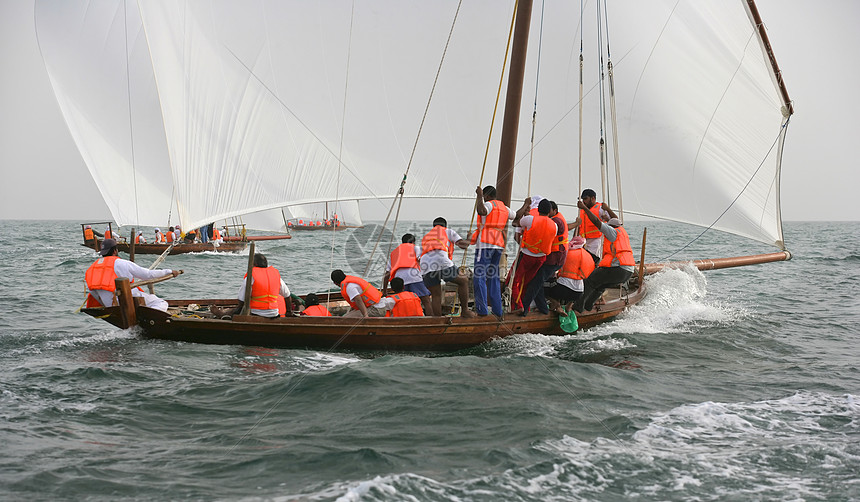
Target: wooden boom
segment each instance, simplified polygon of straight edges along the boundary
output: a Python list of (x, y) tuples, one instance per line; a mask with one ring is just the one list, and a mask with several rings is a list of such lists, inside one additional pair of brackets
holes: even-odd
[(662, 263), (653, 263), (645, 265), (645, 274), (648, 275), (656, 273), (666, 268), (672, 268), (691, 264), (700, 270), (711, 270), (759, 264), (780, 261), (786, 261), (791, 259), (791, 254), (787, 251), (773, 253), (745, 256), (721, 258), (696, 260), (692, 261), (682, 261)]

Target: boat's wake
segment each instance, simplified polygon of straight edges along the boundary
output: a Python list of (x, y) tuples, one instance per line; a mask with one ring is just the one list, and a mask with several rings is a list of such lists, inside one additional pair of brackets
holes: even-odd
[(703, 325), (724, 324), (749, 314), (743, 309), (706, 299), (707, 281), (701, 271), (690, 265), (679, 269), (666, 269), (647, 278), (648, 294), (641, 302), (619, 315), (615, 320), (565, 336), (551, 336), (529, 333), (495, 340), (486, 345), (487, 350), (495, 355), (564, 357), (579, 360), (592, 360), (597, 356), (609, 357), (610, 363), (614, 356), (626, 353), (637, 346), (624, 335), (673, 333), (688, 332)]
[(440, 499), (516, 500), (625, 499), (676, 499), (681, 492), (689, 499), (826, 499), (856, 493), (857, 446), (844, 438), (856, 432), (856, 418), (859, 411), (856, 396), (801, 392), (781, 399), (752, 402), (720, 403), (708, 402), (684, 405), (651, 418), (644, 428), (627, 437), (601, 437), (588, 441), (569, 436), (537, 442), (532, 449), (543, 461), (481, 476), (438, 479), (415, 473), (392, 474), (323, 485), (308, 493), (290, 495), (309, 500), (335, 499), (341, 501), (388, 500), (396, 494), (404, 498), (427, 498), (429, 493)]

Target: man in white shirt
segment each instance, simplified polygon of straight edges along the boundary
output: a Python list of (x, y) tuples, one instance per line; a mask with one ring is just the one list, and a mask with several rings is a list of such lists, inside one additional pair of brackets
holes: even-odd
[[(119, 258), (117, 250), (117, 243), (115, 239), (110, 238), (102, 241), (100, 255), (103, 257), (96, 261), (88, 270), (85, 279), (90, 293), (102, 306), (111, 306), (115, 304), (115, 289), (112, 285), (115, 278), (125, 277), (131, 280), (136, 279), (144, 280), (161, 278), (169, 275), (178, 276), (183, 271), (164, 269), (150, 270), (139, 266), (133, 262)], [(131, 296), (144, 298), (147, 307), (167, 312), (168, 303), (155, 295), (146, 293), (133, 287)]]
[(500, 201), (496, 199), (496, 188), (489, 185), (482, 189), (476, 187), (476, 211), (478, 215), (478, 226), (471, 239), (471, 244), (475, 244), (475, 256), (473, 274), (475, 309), (479, 317), (488, 315), (488, 299), (494, 316), (502, 318), (504, 313), (502, 303), (499, 265), (505, 246), (505, 231), (508, 220), (515, 219), (515, 212)]
[[(431, 293), (424, 283), (418, 259), (421, 254), (421, 248), (415, 244), (415, 236), (408, 233), (402, 236), (402, 244), (393, 250), (388, 260), (382, 282), (382, 292), (386, 291), (390, 279), (401, 278), (404, 284), (404, 291), (412, 292), (421, 299), (422, 308), (429, 314), (431, 310)], [(393, 266), (395, 268), (393, 278), (391, 272)], [(394, 260), (396, 265), (391, 265)]]
[(458, 295), (461, 307), (461, 317), (472, 317), (476, 315), (468, 309), (468, 278), (455, 267), (452, 260), (454, 245), (463, 249), (468, 248), (469, 243), (453, 230), (447, 228), (447, 221), (440, 216), (433, 221), (433, 229), (422, 238), (422, 250), (420, 260), (420, 266), (424, 283), (431, 292), (431, 304), (432, 316), (442, 316), (442, 282), (452, 282), (458, 285)]
[(580, 208), (577, 219), (568, 227), (576, 229), (577, 234), (586, 238), (586, 242), (583, 248), (591, 254), (596, 265), (599, 261), (602, 253), (603, 237), (598, 226), (592, 223), (585, 213), (587, 211), (595, 213), (599, 220), (604, 222), (612, 218), (617, 218), (617, 216), (607, 203), (597, 203), (596, 198), (596, 192), (591, 189), (584, 189), (580, 198), (586, 208)]

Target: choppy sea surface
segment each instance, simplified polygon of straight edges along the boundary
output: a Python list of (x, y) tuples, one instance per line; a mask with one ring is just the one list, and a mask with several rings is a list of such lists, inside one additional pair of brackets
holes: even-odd
[[(343, 501), (762, 500), (860, 500), (860, 223), (786, 223), (785, 239), (795, 258), (787, 262), (700, 273), (690, 267), (665, 271), (648, 279), (649, 297), (614, 321), (570, 336), (519, 335), (458, 352), (434, 354), (334, 352), (191, 344), (142, 339), (135, 329), (121, 330), (75, 311), (83, 301), (83, 274), (96, 255), (80, 245), (81, 227), (72, 221), (0, 221), (0, 500), (339, 500)], [(327, 289), (331, 267), (359, 273), (374, 241), (369, 227), (337, 233), (296, 233), (293, 239), (258, 244), (297, 293)], [(689, 259), (771, 252), (767, 247), (712, 231), (689, 244), (701, 231), (669, 223), (627, 223), (636, 249), (644, 226), (648, 227), (646, 261)], [(205, 253), (169, 257), (163, 267), (184, 269), (185, 275), (155, 287), (166, 298), (234, 297), (248, 260), (246, 254)], [(138, 262), (147, 266), (155, 257), (138, 256)], [(465, 236), (469, 224), (451, 225)], [(378, 262), (368, 278), (379, 281)], [(416, 222), (415, 233), (429, 229)]]

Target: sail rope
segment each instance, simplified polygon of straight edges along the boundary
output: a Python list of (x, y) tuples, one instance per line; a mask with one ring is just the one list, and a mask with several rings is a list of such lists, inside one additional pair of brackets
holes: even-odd
[(123, 26), (124, 30), (125, 52), (126, 85), (129, 120), (129, 134), (131, 154), (131, 160), (132, 176), (134, 191), (135, 216), (138, 223), (140, 221), (138, 201), (138, 197), (135, 162), (134, 139), (134, 132), (132, 114), (132, 109), (130, 83), (129, 55), (128, 38), (128, 25), (127, 2), (123, 1), (123, 11), (124, 21)]
[(579, 66), (579, 95), (578, 106), (579, 110), (578, 151), (578, 181), (577, 198), (582, 192), (582, 171), (583, 149), (583, 108), (581, 105), (583, 100), (584, 84), (584, 50), (583, 35), (584, 7), (583, 0), (580, 0), (580, 17), (579, 21), (580, 43)]
[(527, 194), (531, 196), (531, 184), (533, 168), (533, 161), (534, 143), (536, 124), (536, 120), (538, 104), (538, 95), (540, 79), (540, 68), (542, 52), (542, 44), (544, 24), (545, 4), (545, 0), (543, 0), (541, 8), (541, 17), (539, 27), (539, 31), (538, 50), (536, 68), (535, 89), (531, 133), (530, 138), (529, 169), (527, 189)]
[[(535, 80), (535, 91), (532, 121), (532, 127), (530, 137), (529, 160), (529, 170), (527, 190), (528, 197), (532, 196), (531, 184), (533, 165), (533, 153), (535, 149), (535, 141), (536, 121), (538, 101), (538, 94), (540, 78), (540, 66), (542, 51), (542, 42), (544, 26), (545, 6), (545, 0), (541, 4), (541, 17), (539, 27), (539, 41)], [(517, 249), (515, 257), (506, 281), (505, 294), (509, 301), (509, 305), (513, 305), (512, 293), (514, 280), (519, 262), (522, 247), (521, 242), (517, 244)], [(519, 293), (522, 294), (522, 287)]]
[[(505, 73), (507, 68), (507, 64), (510, 53), (511, 45), (515, 24), (518, 2), (515, 2), (511, 20), (504, 58), (500, 74), (499, 83), (490, 124), (487, 142), (483, 159), (481, 172), (479, 180), (478, 187), (482, 187), (487, 164), (488, 157), (494, 130), (494, 125), (500, 101), (501, 92), (504, 84)], [(472, 213), (469, 228), (467, 235), (471, 236), (473, 225), (476, 219), (477, 206), (474, 206)], [(465, 265), (468, 253), (464, 250), (461, 267)]]
[[(354, 25), (355, 5), (355, 1), (353, 0), (351, 8), (350, 23), (347, 48), (346, 71), (344, 86), (340, 140), (338, 154), (338, 162), (335, 192), (335, 210), (337, 210), (339, 199), (339, 189), (340, 185), (343, 149), (345, 130), (347, 103), (349, 85), (352, 39)], [(330, 254), (329, 275), (333, 271), (334, 263), (335, 240), (336, 234), (336, 224), (332, 220), (331, 233)], [(331, 288), (327, 289), (327, 302), (331, 301)], [(327, 220), (329, 215), (325, 215)]]
[(789, 124), (790, 118), (789, 116), (781, 126), (778, 134), (757, 168), (751, 175), (745, 184), (732, 201), (730, 202), (719, 216), (699, 234), (684, 245), (660, 260), (661, 262), (666, 261), (691, 245), (713, 228), (734, 205), (744, 193), (765, 163), (767, 159), (778, 145), (783, 144), (783, 137), (787, 132), (787, 128)]
[(611, 57), (610, 43), (609, 16), (609, 10), (605, 0), (604, 1), (604, 8), (605, 12), (604, 16), (606, 28), (607, 68), (608, 77), (610, 108), (610, 115), (612, 131), (613, 153), (613, 162), (615, 174), (617, 206), (618, 214), (623, 224), (623, 209), (620, 164), (620, 154), (618, 136), (618, 127), (614, 80), (614, 70)]
[(452, 22), (428, 98), (419, 126), (401, 183), (389, 210), (381, 231), (367, 260), (364, 275), (368, 273), (375, 253), (381, 240), (389, 218), (395, 204), (398, 203), (398, 212), (392, 225), (391, 234), (389, 239), (387, 252), (390, 253), (399, 217), (399, 206), (402, 202), (406, 183), (408, 176), (429, 110), (447, 53), (459, 15), (463, 0), (459, 0)]

